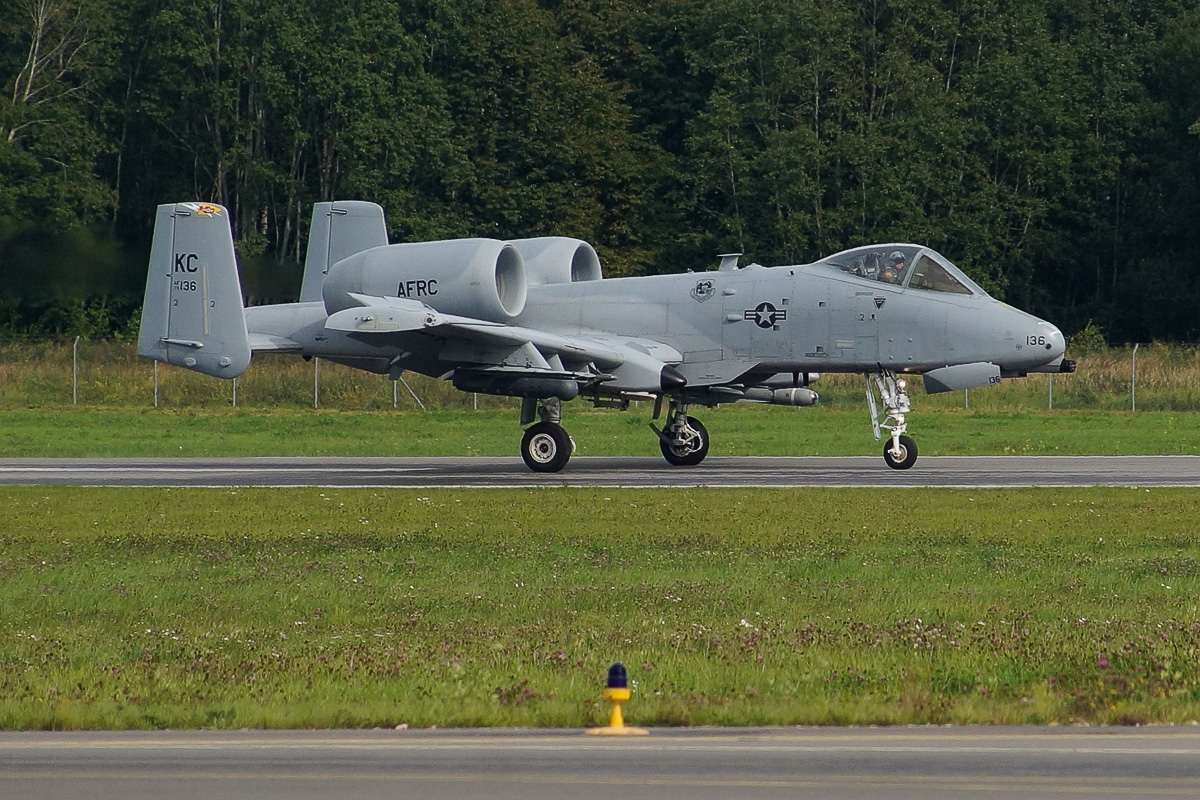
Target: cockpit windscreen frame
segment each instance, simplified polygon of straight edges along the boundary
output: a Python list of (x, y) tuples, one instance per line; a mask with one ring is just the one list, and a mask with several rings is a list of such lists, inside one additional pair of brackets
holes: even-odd
[(863, 279), (885, 283), (901, 288), (950, 294), (987, 296), (985, 291), (971, 280), (957, 267), (942, 255), (927, 247), (911, 244), (898, 243), (894, 244), (870, 245), (840, 252), (815, 262), (815, 266), (826, 266), (842, 273)]

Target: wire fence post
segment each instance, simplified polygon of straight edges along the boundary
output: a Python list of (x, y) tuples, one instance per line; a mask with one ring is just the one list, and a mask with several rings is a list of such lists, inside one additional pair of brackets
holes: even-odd
[(403, 383), (406, 388), (422, 410), (426, 410), (426, 406), (417, 395), (408, 383), (404, 380), (402, 376), (398, 376), (397, 381)]
[(1135, 342), (1133, 349), (1131, 359), (1131, 411), (1136, 412), (1136, 358), (1139, 344)]
[(393, 385), (393, 409), (398, 409), (398, 386), (399, 378), (392, 381)]
[(319, 357), (313, 357), (314, 367), (314, 409), (319, 408)]
[(238, 405), (238, 386), (237, 379), (235, 376), (232, 380), (232, 404), (235, 409)]
[(81, 338), (80, 336), (76, 336), (73, 346), (72, 394), (73, 398), (73, 405), (78, 405), (78, 348)]
[(964, 409), (969, 409), (969, 389), (964, 389)]
[(1053, 374), (1048, 375), (1048, 409), (1052, 410), (1053, 406)]
[(158, 360), (153, 360), (154, 406), (157, 409), (159, 406), (159, 364)]

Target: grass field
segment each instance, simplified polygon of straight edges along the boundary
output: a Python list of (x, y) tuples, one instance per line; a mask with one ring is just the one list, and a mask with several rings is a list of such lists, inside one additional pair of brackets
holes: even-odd
[(626, 662), (638, 687), (625, 715), (634, 724), (1100, 723), (1187, 722), (1200, 718), (1200, 557), (1195, 538), (1200, 494), (1187, 490), (1102, 489), (869, 491), (849, 490), (562, 490), (463, 491), (78, 489), (33, 487), (0, 489), (0, 728), (55, 728), (504, 725), (581, 726), (605, 721), (599, 691), (609, 662)]
[[(199, 456), (415, 456), (484, 455), (517, 457), (521, 431), (516, 409), (421, 411), (341, 411), (302, 409), (127, 409), (54, 407), (0, 410), (0, 457)], [(996, 412), (945, 410), (909, 416), (909, 425), (923, 455), (1044, 454), (1200, 454), (1200, 414), (1184, 412)], [(872, 438), (865, 402), (861, 409), (789, 408), (739, 405), (694, 411), (709, 429), (712, 455), (881, 455), (883, 446)], [(651, 409), (647, 406), (629, 412), (597, 411), (572, 406), (563, 422), (578, 445), (577, 455), (661, 456), (649, 427)]]
[[(0, 728), (276, 727), (409, 725), (593, 725), (607, 719), (598, 695), (608, 663), (624, 660), (638, 688), (625, 713), (633, 724), (1184, 723), (1200, 719), (1199, 494), (1192, 490), (1072, 489), (1008, 490), (528, 490), (490, 491), (101, 489), (0, 487)], [(0, 456), (401, 455), (516, 455), (519, 429), (514, 401), (454, 393), (444, 382), (409, 378), (426, 411), (404, 389), (334, 365), (263, 359), (239, 383), (239, 408), (232, 408), (232, 384), (162, 368), (156, 409), (152, 368), (123, 344), (83, 344), (77, 406), (72, 404), (70, 350), (58, 345), (5, 347), (0, 362)], [(1014, 380), (994, 389), (925, 398), (917, 387), (909, 423), (923, 454), (1127, 454), (1200, 452), (1200, 362), (1189, 348), (1151, 348), (1139, 365), (1137, 412), (1130, 411), (1130, 352), (1112, 351), (1080, 359), (1079, 375)], [(713, 437), (711, 454), (876, 455), (859, 377), (823, 376), (818, 409), (735, 406), (697, 410)], [(646, 404), (627, 413), (592, 411), (574, 402), (565, 420), (583, 455), (658, 455)]]

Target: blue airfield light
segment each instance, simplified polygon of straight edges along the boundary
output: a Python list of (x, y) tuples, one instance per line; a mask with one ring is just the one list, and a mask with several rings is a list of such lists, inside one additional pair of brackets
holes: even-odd
[(609, 725), (605, 727), (589, 729), (588, 733), (599, 735), (645, 735), (649, 732), (643, 728), (627, 727), (624, 722), (622, 711), (622, 704), (630, 700), (633, 694), (629, 687), (626, 667), (621, 662), (616, 662), (609, 667), (607, 679), (607, 684), (602, 694), (603, 698), (612, 704), (612, 710)]

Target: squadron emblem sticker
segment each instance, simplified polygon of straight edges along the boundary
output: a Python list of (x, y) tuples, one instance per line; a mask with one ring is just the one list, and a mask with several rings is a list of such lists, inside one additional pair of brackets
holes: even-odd
[(221, 206), (208, 203), (185, 203), (184, 206), (194, 211), (199, 216), (206, 217), (219, 216), (223, 210)]
[(692, 290), (690, 295), (697, 301), (702, 303), (715, 296), (715, 285), (713, 280), (700, 280)]

